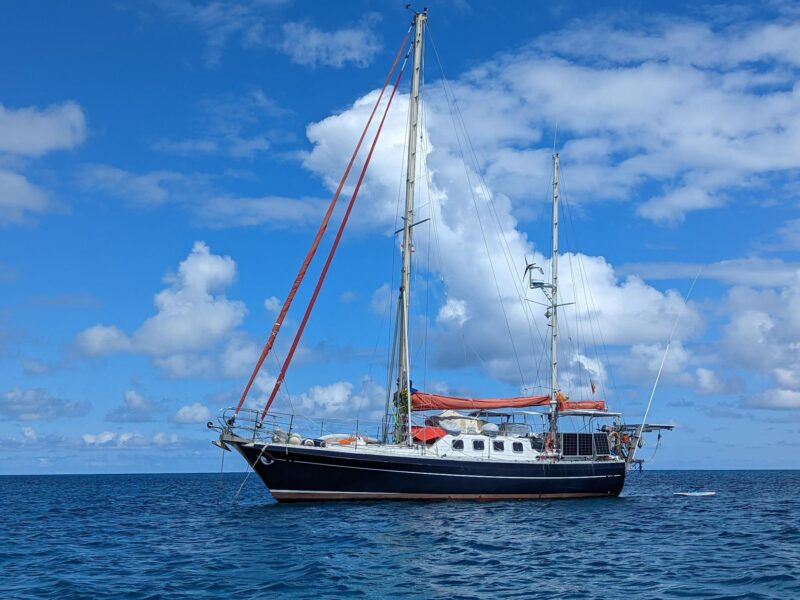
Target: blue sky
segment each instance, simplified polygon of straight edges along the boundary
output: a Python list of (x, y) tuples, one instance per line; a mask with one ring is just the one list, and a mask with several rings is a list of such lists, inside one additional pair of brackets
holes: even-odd
[[(435, 55), (426, 54), (424, 122), (428, 171), (419, 170), (418, 216), (435, 218), (417, 231), (413, 363), (416, 387), (454, 394), (495, 395), (542, 389), (541, 313), (517, 293), (525, 256), (544, 264), (549, 245), (550, 156), (556, 129), (563, 170), (563, 298), (578, 303), (563, 316), (562, 385), (575, 398), (590, 394), (588, 380), (600, 383), (602, 395), (633, 422), (640, 418), (676, 315), (699, 267), (704, 267), (671, 349), (651, 419), (677, 424), (652, 463), (654, 468), (798, 468), (800, 440), (800, 218), (797, 187), (800, 162), (799, 13), (793, 4), (614, 3), (597, 10), (594, 2), (478, 4), (464, 1), (430, 3), (430, 31), (475, 153), (462, 160), (463, 132), (455, 125)], [(204, 422), (237, 400), (410, 20), (402, 2), (164, 2), (6, 3), (0, 31), (0, 473), (211, 471), (220, 461)], [(374, 416), (383, 406), (389, 306), (397, 283), (396, 211), (407, 105), (407, 80), (389, 118), (352, 219), (298, 353), (278, 405), (328, 416)], [(312, 286), (307, 282), (279, 340), (275, 355), (283, 357)], [(264, 401), (277, 365), (270, 359), (252, 397), (255, 406)]]

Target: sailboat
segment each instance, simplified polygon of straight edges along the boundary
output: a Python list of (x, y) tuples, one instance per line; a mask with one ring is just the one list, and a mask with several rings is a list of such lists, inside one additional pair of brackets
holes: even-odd
[[(645, 434), (672, 426), (643, 423), (625, 424), (620, 413), (610, 412), (602, 400), (570, 401), (559, 387), (558, 350), (559, 280), (559, 154), (553, 152), (552, 243), (549, 280), (544, 281), (544, 270), (530, 263), (524, 272), (530, 289), (543, 293), (549, 326), (550, 384), (546, 394), (508, 398), (464, 398), (428, 393), (413, 388), (409, 343), (413, 239), (415, 223), (415, 176), (417, 160), (423, 33), (429, 15), (424, 11), (416, 13), (325, 217), (278, 316), (267, 343), (236, 407), (224, 411), (217, 423), (207, 423), (220, 437), (212, 443), (226, 451), (237, 450), (278, 501), (364, 500), (548, 499), (561, 498), (616, 497), (622, 491), (629, 468), (642, 462), (635, 457)], [(360, 188), (388, 110), (409, 60), (411, 65), (405, 197), (402, 232), (402, 258), (396, 320), (385, 415), (375, 437), (358, 430), (325, 434), (324, 424), (312, 432), (309, 419), (269, 412), (309, 317)], [(246, 407), (244, 403), (262, 364), (273, 346), (281, 324), (314, 256), (369, 127), (398, 64), (400, 68), (367, 158), (306, 311), (263, 411)], [(562, 425), (567, 421), (580, 423), (572, 432)]]

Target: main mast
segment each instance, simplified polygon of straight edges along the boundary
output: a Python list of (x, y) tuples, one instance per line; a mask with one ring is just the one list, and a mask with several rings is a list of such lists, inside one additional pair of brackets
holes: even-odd
[[(404, 440), (410, 445), (412, 441), (410, 429), (411, 425), (411, 395), (409, 329), (411, 270), (412, 232), (414, 212), (414, 197), (417, 145), (419, 105), (419, 87), (422, 59), (423, 30), (427, 17), (427, 11), (415, 13), (414, 20), (415, 29), (413, 67), (410, 97), (406, 191), (403, 230), (401, 284), (399, 297), (400, 307), (400, 319), (397, 394), (396, 398), (395, 441), (399, 443)], [(405, 427), (401, 427), (405, 419)]]
[(551, 305), (549, 311), (549, 324), (551, 331), (551, 341), (550, 345), (551, 359), (551, 394), (549, 418), (551, 447), (557, 449), (558, 389), (558, 355), (557, 351), (558, 339), (557, 317), (558, 301), (558, 243), (559, 239), (558, 228), (559, 188), (559, 153), (553, 153), (553, 195), (552, 218), (552, 244), (550, 292), (551, 296)]

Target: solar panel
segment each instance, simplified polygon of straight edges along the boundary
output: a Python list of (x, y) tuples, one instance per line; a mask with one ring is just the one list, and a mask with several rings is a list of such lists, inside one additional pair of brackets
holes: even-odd
[(605, 455), (611, 454), (607, 435), (603, 433), (562, 433), (561, 441), (562, 445), (561, 447), (563, 456), (582, 456)]
[(595, 451), (596, 455), (609, 455), (610, 453), (609, 439), (607, 434), (603, 433), (594, 433)]
[(592, 434), (579, 433), (578, 436), (578, 454), (582, 456), (591, 456), (593, 453)]
[(562, 451), (563, 455), (568, 456), (574, 456), (578, 455), (578, 434), (574, 433), (562, 433)]

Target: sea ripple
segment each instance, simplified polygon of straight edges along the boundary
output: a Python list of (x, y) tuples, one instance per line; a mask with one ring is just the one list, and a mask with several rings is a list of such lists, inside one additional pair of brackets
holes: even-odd
[[(256, 477), (249, 477), (235, 506), (231, 501), (243, 479), (242, 473), (166, 475), (34, 476), (0, 476), (0, 596), (12, 598), (159, 598), (248, 597), (259, 598), (612, 598), (800, 598), (800, 471), (649, 471), (631, 474), (622, 497), (615, 499), (525, 502), (381, 502), (276, 504)], [(716, 497), (674, 497), (673, 491), (714, 489)]]

